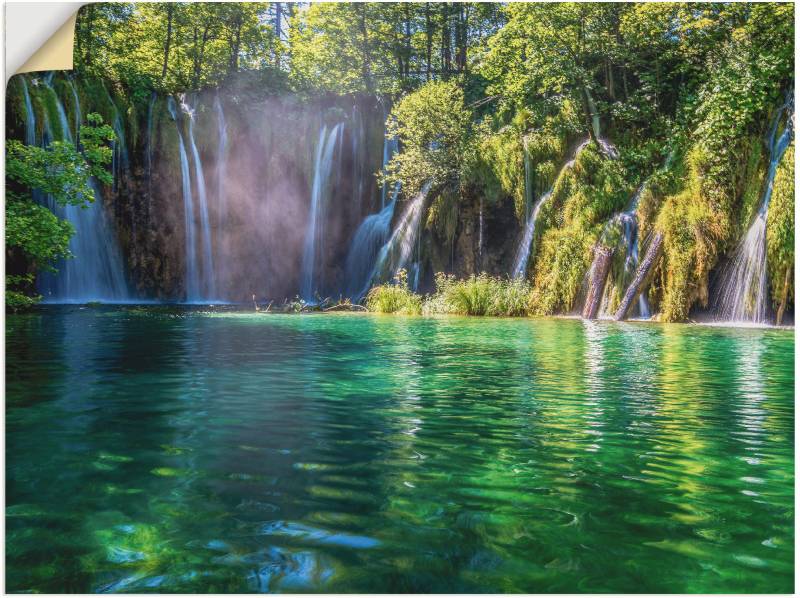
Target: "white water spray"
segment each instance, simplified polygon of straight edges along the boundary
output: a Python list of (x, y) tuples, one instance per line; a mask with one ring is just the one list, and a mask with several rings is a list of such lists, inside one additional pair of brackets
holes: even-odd
[[(716, 309), (715, 318), (719, 321), (761, 323), (766, 322), (768, 299), (766, 245), (766, 229), (768, 210), (777, 169), (793, 136), (793, 100), (791, 96), (778, 112), (768, 137), (768, 145), (770, 152), (770, 162), (763, 195), (759, 210), (754, 220), (722, 275), (715, 305)], [(785, 127), (780, 136), (777, 136), (778, 125), (785, 119)]]

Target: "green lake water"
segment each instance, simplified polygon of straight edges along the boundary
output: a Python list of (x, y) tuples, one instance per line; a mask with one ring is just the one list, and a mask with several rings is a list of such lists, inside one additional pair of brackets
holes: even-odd
[(794, 331), (561, 320), (403, 317), (362, 315), (270, 315), (177, 308), (52, 308), (6, 318), (6, 591), (95, 592), (792, 592), (794, 552)]

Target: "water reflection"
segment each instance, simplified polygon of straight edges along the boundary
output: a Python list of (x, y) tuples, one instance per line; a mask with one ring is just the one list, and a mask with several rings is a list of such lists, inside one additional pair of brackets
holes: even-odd
[(75, 307), (8, 319), (7, 486), (8, 587), (15, 591), (81, 591), (606, 592), (657, 592), (790, 591), (793, 581), (793, 335), (786, 332), (580, 321), (350, 316), (284, 316), (168, 309), (82, 309)]

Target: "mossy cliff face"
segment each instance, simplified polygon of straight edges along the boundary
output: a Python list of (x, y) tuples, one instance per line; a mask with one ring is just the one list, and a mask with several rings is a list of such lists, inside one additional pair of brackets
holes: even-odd
[[(78, 105), (82, 116), (95, 111), (114, 127), (123, 149), (115, 153), (114, 184), (102, 190), (107, 215), (112, 219), (128, 270), (127, 275), (140, 298), (181, 301), (186, 295), (186, 231), (180, 151), (182, 137), (187, 155), (192, 192), (197, 203), (198, 180), (190, 143), (193, 138), (201, 162), (220, 295), (229, 300), (249, 300), (252, 294), (278, 300), (296, 295), (308, 219), (316, 149), (322, 125), (345, 124), (335, 154), (335, 168), (327, 187), (321, 271), (326, 293), (341, 288), (348, 243), (360, 221), (380, 205), (380, 192), (375, 175), (381, 168), (384, 110), (374, 98), (333, 97), (307, 101), (291, 96), (275, 97), (235, 78), (227, 88), (173, 98), (177, 120), (171, 116), (168, 97), (147, 92), (133, 95), (117, 85), (94, 79), (74, 80), (77, 103), (65, 76), (56, 73), (49, 88), (42, 77), (25, 76), (34, 110), (37, 144), (44, 138), (64, 139), (64, 133), (52, 125), (57, 122), (58, 96), (71, 124), (75, 119)], [(25, 139), (26, 113), (21, 76), (9, 83), (9, 136)], [(226, 144), (221, 145), (221, 117), (224, 121)]]
[[(316, 153), (322, 127), (344, 123), (326, 193), (319, 267), (322, 295), (336, 297), (346, 285), (344, 268), (352, 237), (364, 217), (381, 209), (378, 176), (382, 164), (386, 107), (371, 97), (323, 97), (308, 101), (289, 95), (277, 96), (243, 76), (233, 78), (225, 87), (174, 98), (143, 91), (133, 93), (119, 85), (95, 79), (74, 79), (59, 74), (24, 77), (34, 118), (28, 118), (22, 77), (14, 77), (8, 87), (7, 135), (25, 140), (28, 123), (33, 122), (36, 141), (65, 138), (58, 102), (59, 97), (72, 138), (77, 135), (77, 117), (98, 111), (121, 137), (114, 161), (115, 184), (103, 189), (103, 201), (125, 257), (128, 277), (140, 298), (178, 300), (186, 297), (186, 227), (179, 141), (184, 141), (195, 202), (198, 182), (190, 145), (193, 138), (201, 161), (220, 298), (237, 301), (258, 297), (280, 301), (299, 293), (301, 262), (309, 219)], [(645, 291), (651, 310), (667, 321), (684, 320), (709, 306), (715, 274), (749, 227), (762, 199), (769, 157), (763, 141), (772, 116), (767, 115), (730, 141), (736, 146), (722, 157), (703, 139), (676, 139), (668, 161), (661, 144), (620, 134), (616, 159), (593, 142), (579, 153), (572, 168), (561, 170), (585, 136), (529, 129), (523, 114), (510, 125), (484, 135), (469, 177), (458, 186), (432, 193), (419, 229), (420, 290), (432, 291), (436, 271), (463, 278), (482, 272), (502, 277), (509, 274), (531, 204), (552, 188), (540, 211), (527, 272), (532, 285), (529, 310), (537, 315), (579, 312), (589, 269), (598, 246), (612, 249), (610, 272), (602, 301), (606, 314), (616, 309), (630, 280), (620, 242), (619, 216), (639, 190), (635, 213), (638, 253), (642, 256), (655, 232), (664, 235), (664, 249)], [(767, 226), (769, 284), (773, 307), (791, 313), (794, 299), (793, 255), (793, 146), (779, 166)], [(391, 227), (397, 225), (408, 197), (399, 202)]]

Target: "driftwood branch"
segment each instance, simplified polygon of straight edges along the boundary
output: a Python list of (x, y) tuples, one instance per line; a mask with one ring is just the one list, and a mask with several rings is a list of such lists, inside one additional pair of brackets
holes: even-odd
[(648, 277), (659, 257), (663, 246), (663, 233), (659, 232), (654, 237), (649, 246), (644, 258), (640, 263), (633, 280), (627, 289), (618, 309), (614, 316), (617, 321), (625, 319), (630, 308), (641, 292)]
[(583, 312), (583, 318), (588, 319), (592, 319), (596, 318), (602, 298), (606, 280), (609, 272), (614, 251), (607, 247), (598, 245), (595, 249), (594, 258), (589, 273), (589, 286)]

